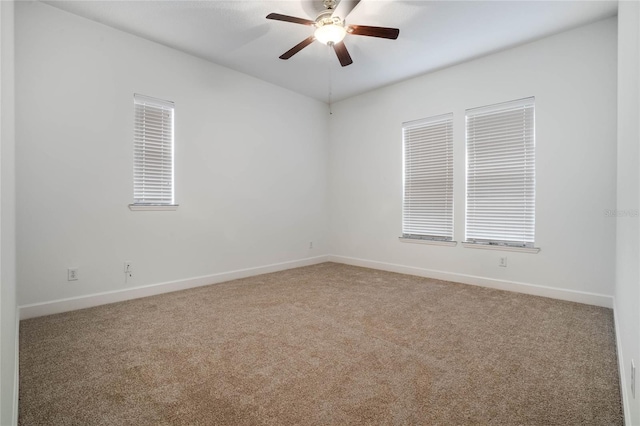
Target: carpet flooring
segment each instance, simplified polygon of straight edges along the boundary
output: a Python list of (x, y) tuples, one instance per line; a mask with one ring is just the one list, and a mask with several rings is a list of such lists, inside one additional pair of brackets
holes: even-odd
[(612, 313), (610, 309), (332, 263), (326, 263), (204, 287), (23, 321), (20, 325), (19, 425), (356, 425), (451, 425), (482, 424), (511, 425), (619, 425), (623, 424)]

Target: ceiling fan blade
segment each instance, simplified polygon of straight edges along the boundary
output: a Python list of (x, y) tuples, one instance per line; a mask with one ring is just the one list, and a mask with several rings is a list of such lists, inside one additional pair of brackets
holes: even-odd
[(283, 54), (278, 58), (285, 60), (286, 60), (290, 58), (304, 48), (310, 44), (315, 40), (315, 36), (310, 36)]
[(345, 42), (340, 42), (333, 45), (335, 51), (340, 63), (343, 67), (349, 65), (353, 63), (352, 59), (344, 43)]
[(335, 9), (332, 15), (332, 18), (336, 16), (344, 20), (358, 4), (361, 0), (340, 0)]
[(348, 34), (376, 37), (390, 39), (397, 39), (399, 34), (399, 29), (395, 28), (369, 26), (355, 25), (350, 25), (347, 29)]
[(299, 18), (291, 16), (275, 13), (271, 13), (265, 17), (269, 19), (295, 23), (305, 25), (315, 25), (315, 21), (309, 20), (310, 19)]

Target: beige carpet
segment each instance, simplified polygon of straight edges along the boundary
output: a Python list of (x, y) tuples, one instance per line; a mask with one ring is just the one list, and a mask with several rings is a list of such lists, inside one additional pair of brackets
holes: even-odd
[(20, 329), (20, 425), (318, 425), (377, 424), (400, 425), (437, 424), (620, 425), (622, 420), (613, 320), (609, 309), (337, 264), (327, 263), (205, 287), (24, 321)]

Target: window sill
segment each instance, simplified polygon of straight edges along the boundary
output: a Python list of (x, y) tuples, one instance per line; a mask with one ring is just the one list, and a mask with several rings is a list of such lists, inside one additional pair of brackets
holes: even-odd
[(488, 244), (476, 243), (463, 242), (462, 245), (466, 248), (480, 249), (493, 250), (506, 251), (537, 254), (540, 250), (540, 248), (534, 247), (516, 247), (500, 245), (492, 245)]
[(424, 244), (428, 245), (449, 246), (453, 247), (457, 245), (457, 241), (448, 241), (432, 240), (424, 239), (412, 238), (398, 237), (399, 241), (405, 243)]
[(179, 205), (176, 204), (172, 205), (154, 205), (134, 204), (130, 204), (129, 209), (133, 211), (174, 211), (178, 209)]

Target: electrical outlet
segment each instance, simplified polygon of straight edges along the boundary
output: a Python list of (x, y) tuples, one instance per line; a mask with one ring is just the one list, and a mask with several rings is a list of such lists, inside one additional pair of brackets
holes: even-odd
[(132, 267), (132, 263), (130, 262), (126, 262), (124, 263), (125, 283), (128, 282), (129, 279), (132, 279), (132, 274), (133, 272)]
[(313, 249), (313, 242), (309, 242), (309, 249)]
[(507, 267), (507, 257), (500, 257), (499, 260), (499, 266), (502, 267)]
[(78, 267), (70, 267), (72, 268), (68, 268), (68, 281), (73, 281), (78, 280)]
[(631, 363), (631, 381), (630, 383), (632, 399), (633, 397), (635, 400), (635, 379), (636, 375), (635, 368), (634, 360), (632, 358)]

